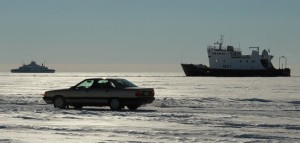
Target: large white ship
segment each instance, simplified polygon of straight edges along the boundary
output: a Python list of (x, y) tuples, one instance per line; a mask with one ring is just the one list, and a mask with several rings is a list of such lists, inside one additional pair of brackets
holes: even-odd
[[(262, 54), (260, 55), (259, 47), (248, 47), (253, 49), (251, 55), (242, 55), (242, 51), (238, 48), (235, 48), (232, 46), (223, 47), (223, 36), (221, 36), (221, 41), (214, 43), (214, 46), (207, 46), (207, 50), (209, 61), (209, 67), (205, 65), (199, 64), (181, 64), (186, 76), (230, 76), (234, 77), (245, 76), (290, 76), (290, 69), (286, 67), (284, 69), (283, 64), (285, 62), (284, 66), (288, 65), (286, 64), (287, 58), (283, 56), (279, 58), (279, 69), (275, 69), (271, 61), (274, 56), (270, 54), (270, 50), (262, 50)], [(282, 67), (281, 65), (281, 61), (282, 59)]]
[(25, 64), (22, 65), (22, 66), (17, 69), (12, 69), (11, 72), (14, 73), (53, 73), (56, 71), (53, 69), (47, 69), (49, 68), (44, 65), (45, 64), (40, 65), (36, 64), (36, 62), (35, 61), (31, 61), (31, 63), (27, 65)]

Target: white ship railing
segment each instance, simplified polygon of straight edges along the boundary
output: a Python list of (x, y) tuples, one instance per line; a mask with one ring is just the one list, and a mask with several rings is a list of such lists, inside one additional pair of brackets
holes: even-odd
[[(219, 51), (227, 51), (227, 47), (222, 46), (221, 49), (219, 47), (215, 46), (207, 46), (207, 50), (208, 49)], [(241, 52), (241, 49), (239, 48), (233, 48), (233, 51), (236, 52)]]

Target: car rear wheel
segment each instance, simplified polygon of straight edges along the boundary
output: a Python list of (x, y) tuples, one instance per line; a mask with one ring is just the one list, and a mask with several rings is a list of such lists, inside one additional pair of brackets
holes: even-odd
[(112, 99), (110, 102), (110, 109), (115, 111), (116, 110), (120, 110), (122, 108), (121, 103), (119, 100), (120, 99)]
[(56, 108), (65, 109), (66, 108), (66, 104), (64, 98), (62, 97), (58, 97), (54, 99), (54, 107)]
[(128, 105), (127, 107), (128, 109), (134, 111), (132, 110), (137, 110), (139, 106), (140, 105)]

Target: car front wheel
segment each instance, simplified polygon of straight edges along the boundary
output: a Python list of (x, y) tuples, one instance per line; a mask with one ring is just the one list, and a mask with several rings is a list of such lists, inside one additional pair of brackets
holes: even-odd
[(66, 104), (64, 98), (62, 97), (58, 97), (54, 99), (54, 107), (56, 108), (65, 109), (66, 108)]
[(119, 99), (112, 99), (110, 102), (110, 109), (115, 111), (116, 110), (120, 110), (122, 108), (121, 103)]

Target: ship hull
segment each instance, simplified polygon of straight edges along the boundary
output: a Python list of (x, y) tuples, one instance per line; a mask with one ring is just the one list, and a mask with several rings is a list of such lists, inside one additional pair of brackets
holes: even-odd
[(36, 71), (30, 70), (25, 70), (13, 69), (12, 68), (11, 73), (55, 73), (55, 70), (34, 70)]
[(286, 76), (290, 76), (290, 69), (286, 68), (287, 69), (278, 69), (258, 70), (243, 70), (223, 69), (213, 69), (194, 64), (181, 64), (181, 65), (186, 76), (207, 76), (226, 77), (267, 77)]

